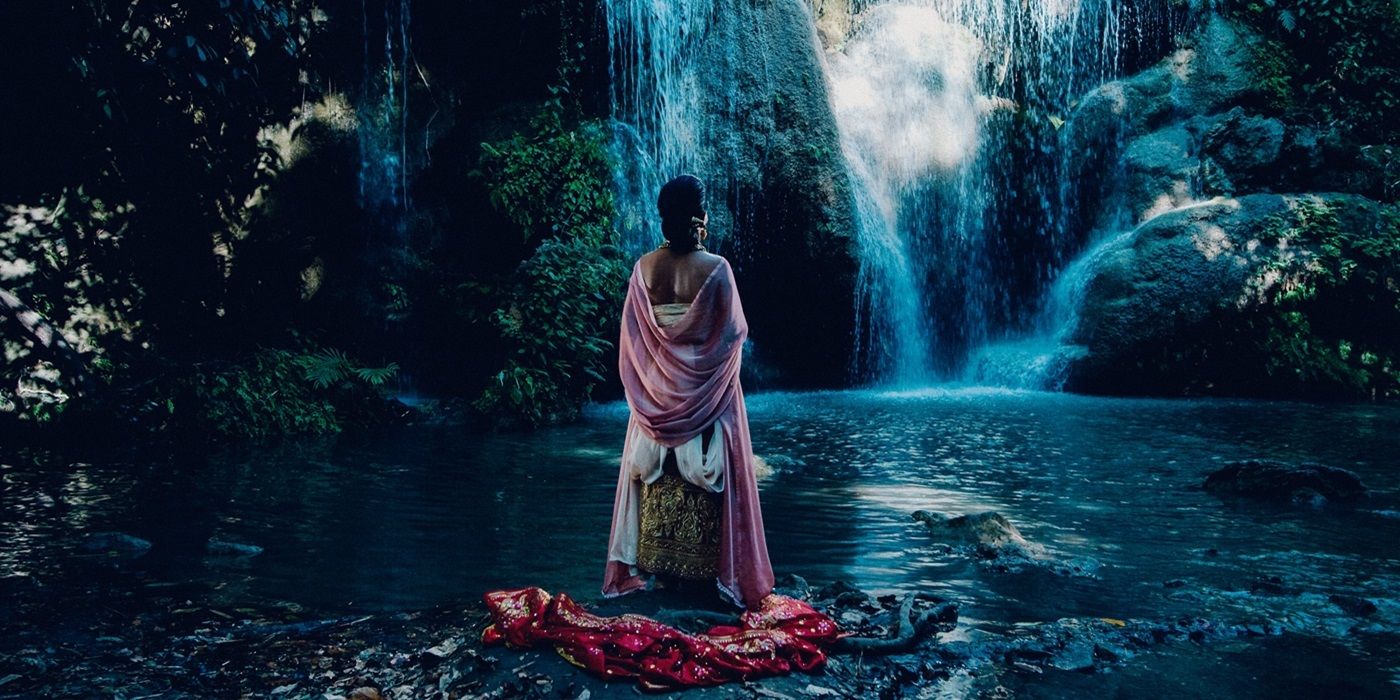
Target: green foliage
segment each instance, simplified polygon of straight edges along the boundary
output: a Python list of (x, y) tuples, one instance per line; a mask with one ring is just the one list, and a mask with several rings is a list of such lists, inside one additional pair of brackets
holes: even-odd
[[(337, 432), (340, 428), (334, 405), (318, 384), (308, 378), (307, 357), (286, 350), (264, 349), (255, 353), (248, 361), (234, 365), (198, 370), (188, 380), (188, 395), (193, 404), (188, 415), (178, 417), (214, 439), (242, 439), (265, 440), (289, 435)], [(166, 410), (175, 415), (182, 406), (179, 400), (167, 399)]]
[(1337, 122), (1342, 128), (1362, 133), (1373, 142), (1390, 141), (1400, 135), (1400, 21), (1400, 4), (1393, 0), (1231, 0), (1226, 5), (1232, 14), (1263, 35), (1265, 39), (1256, 50), (1255, 62), (1266, 97), (1278, 109), (1295, 110), (1320, 121)]
[(1294, 108), (1294, 90), (1298, 68), (1295, 59), (1282, 42), (1275, 40), (1264, 40), (1254, 49), (1253, 66), (1260, 90), (1268, 106), (1278, 112), (1288, 112)]
[[(142, 380), (125, 374), (136, 364), (159, 368), (163, 353), (190, 356), (221, 341), (229, 260), (251, 196), (277, 168), (277, 152), (259, 133), (263, 127), (286, 120), (298, 109), (315, 75), (304, 66), (326, 15), (309, 0), (222, 0), (205, 3), (79, 0), (75, 2), (17, 3), (5, 13), (12, 26), (62, 27), (60, 34), (24, 40), (0, 56), (5, 75), (26, 75), (0, 112), (14, 134), (0, 181), (0, 283), (53, 325), (79, 353), (104, 390)], [(46, 422), (67, 408), (41, 397), (64, 392), (73, 397), (71, 372), (57, 373), (14, 328), (0, 320), (0, 410)], [(19, 395), (6, 395), (17, 383), (29, 387)]]
[(1264, 332), (1259, 342), (1269, 374), (1291, 376), (1304, 386), (1325, 392), (1372, 398), (1400, 396), (1400, 352), (1393, 335), (1400, 322), (1400, 207), (1382, 206), (1375, 215), (1361, 219), (1380, 223), (1368, 228), (1354, 225), (1340, 206), (1306, 198), (1298, 202), (1294, 212), (1277, 216), (1270, 224), (1272, 243), (1306, 247), (1317, 252), (1299, 266), (1296, 262), (1280, 263), (1274, 268), (1289, 282), (1281, 286), (1254, 326)]
[(532, 120), (529, 131), (499, 142), (482, 144), (484, 154), (482, 162), (492, 204), (518, 226), (527, 241), (537, 241), (556, 236), (581, 239), (599, 245), (612, 240), (611, 223), (615, 208), (610, 183), (611, 172), (605, 136), (601, 125), (595, 122), (584, 123), (570, 129), (567, 71), (561, 71), (561, 83), (550, 87), (551, 98)]
[[(531, 122), (529, 131), (495, 144), (484, 144), (483, 170), (493, 205), (515, 223), (526, 240), (540, 241), (534, 253), (520, 265), (511, 281), (493, 291), (498, 304), (489, 317), (507, 348), (503, 367), (492, 375), (474, 406), (480, 411), (508, 421), (534, 426), (573, 420), (596, 385), (607, 377), (628, 268), (613, 245), (615, 210), (611, 185), (611, 170), (602, 129), (596, 122), (569, 127), (577, 110), (568, 101), (567, 67), (549, 100)], [(471, 288), (481, 297), (480, 285)]]
[(291, 436), (340, 432), (365, 404), (383, 400), (379, 388), (398, 371), (395, 364), (378, 368), (364, 367), (337, 349), (309, 349), (300, 351), (276, 348), (258, 348), (247, 356), (232, 360), (205, 361), (186, 368), (174, 368), (155, 380), (125, 389), (107, 410), (127, 413), (139, 427), (152, 431), (172, 429), (186, 436), (200, 436), (210, 441), (247, 440), (264, 441)]
[(318, 388), (324, 389), (347, 381), (359, 381), (374, 387), (380, 386), (397, 374), (398, 368), (397, 363), (391, 363), (385, 367), (375, 368), (360, 366), (353, 362), (343, 351), (336, 349), (326, 349), (318, 352), (304, 355), (298, 358), (298, 364), (303, 367), (305, 379)]
[[(5, 220), (0, 228), (0, 285), (42, 316), (77, 350), (98, 378), (111, 378), (115, 358), (131, 353), (133, 341), (144, 334), (143, 324), (136, 320), (132, 311), (143, 295), (121, 263), (120, 238), (125, 206), (112, 207), (79, 187), (61, 193), (37, 206), (0, 206)], [(0, 321), (0, 402), (0, 413), (15, 413), (39, 422), (48, 422), (60, 415), (72, 393), (70, 375), (33, 347), (26, 336), (17, 332), (14, 322)]]
[(608, 338), (615, 337), (628, 267), (612, 247), (598, 248), (588, 240), (548, 240), (520, 267), (518, 285), (492, 319), (512, 349), (502, 370), (494, 375), (474, 407), (486, 414), (506, 414), (532, 426), (574, 420), (596, 384), (606, 379), (614, 345)]

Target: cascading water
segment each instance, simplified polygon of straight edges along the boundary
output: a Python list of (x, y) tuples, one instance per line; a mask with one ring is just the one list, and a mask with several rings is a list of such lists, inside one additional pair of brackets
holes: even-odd
[(930, 8), (887, 4), (864, 12), (859, 30), (829, 62), (832, 107), (842, 134), (842, 148), (851, 172), (856, 201), (860, 268), (857, 285), (857, 356), (866, 374), (906, 385), (926, 382), (930, 377), (930, 342), (921, 276), (924, 264), (901, 210), (908, 195), (926, 181), (957, 172), (976, 156), (979, 136), (979, 110), (976, 72), (980, 43), (970, 32), (945, 22)]
[[(407, 307), (403, 288), (411, 198), (409, 186), (414, 164), (409, 136), (409, 94), (412, 47), (411, 30), (411, 0), (382, 0), (382, 13), (368, 0), (361, 0), (363, 54), (362, 85), (357, 105), (359, 150), (358, 203), (365, 215), (364, 223), (367, 245), (361, 261), (366, 304), (382, 310), (385, 343), (392, 348), (391, 357), (410, 358), (412, 345), (404, 331)], [(405, 369), (395, 375), (398, 399), (411, 405), (419, 400), (412, 373)]]
[(656, 193), (669, 177), (698, 168), (700, 157), (700, 84), (692, 58), (697, 41), (716, 10), (709, 2), (659, 2), (655, 0), (605, 0), (610, 54), (611, 102), (616, 191), (622, 244), (634, 255), (656, 243), (647, 223), (654, 218)]
[(382, 50), (375, 46), (381, 35), (372, 32), (373, 18), (368, 0), (361, 0), (364, 61), (361, 92), (357, 111), (360, 117), (359, 139), (360, 153), (359, 182), (359, 200), (362, 207), (392, 229), (401, 232), (404, 212), (409, 208), (409, 171), (408, 108), (410, 53), (411, 0), (384, 0), (382, 17)]
[(1050, 283), (1082, 243), (1076, 233), (1074, 191), (1065, 174), (1068, 158), (1058, 134), (1075, 98), (1119, 72), (1124, 0), (918, 0), (911, 2), (852, 2), (849, 34), (828, 45), (827, 68), (832, 102), (859, 208), (858, 372), (865, 380), (903, 386), (959, 377), (973, 354), (987, 343), (1036, 329)]
[[(840, 161), (849, 176), (858, 269), (853, 302), (856, 320), (855, 379), (861, 382), (905, 387), (960, 378), (981, 348), (1040, 331), (1053, 281), (1085, 243), (1069, 153), (1060, 131), (1078, 97), (1122, 72), (1124, 50), (1160, 39), (1159, 18), (1171, 16), (1167, 0), (774, 0), (792, 3), (817, 23), (826, 51), (820, 63), (840, 142)], [(735, 46), (773, 27), (736, 27), (725, 3), (673, 0), (605, 0), (609, 43), (615, 179), (623, 245), (634, 255), (654, 245), (654, 196), (665, 179), (681, 172), (701, 170), (712, 186), (712, 198), (737, 208), (732, 169), (743, 159), (722, 136), (763, 121), (746, 119), (735, 96), (737, 75), (754, 59)], [(725, 234), (738, 229), (740, 214), (733, 212)], [(844, 20), (827, 25), (832, 13), (843, 13)]]

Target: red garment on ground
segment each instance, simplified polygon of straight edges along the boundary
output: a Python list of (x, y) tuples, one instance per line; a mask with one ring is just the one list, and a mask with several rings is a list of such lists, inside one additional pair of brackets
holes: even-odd
[(716, 626), (704, 634), (688, 634), (644, 616), (631, 614), (608, 618), (589, 613), (565, 594), (552, 596), (540, 588), (488, 592), (483, 596), (494, 621), (482, 634), (485, 645), (504, 643), (522, 649), (549, 642), (569, 662), (605, 678), (637, 678), (640, 686), (651, 691), (713, 685), (787, 673), (795, 669), (809, 672), (822, 668), (826, 659), (825, 649), (842, 635), (833, 620), (798, 600), (774, 594), (765, 597), (758, 609), (742, 613), (739, 627)]

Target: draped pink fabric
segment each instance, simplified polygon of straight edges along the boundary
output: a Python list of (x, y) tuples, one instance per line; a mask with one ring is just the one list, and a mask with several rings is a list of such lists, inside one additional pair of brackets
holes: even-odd
[[(705, 281), (685, 316), (672, 326), (662, 328), (656, 322), (639, 265), (633, 269), (623, 310), (619, 367), (631, 414), (623, 465), (616, 493), (610, 552), (617, 550), (618, 516), (629, 498), (637, 498), (640, 486), (631, 478), (625, 456), (631, 454), (633, 426), (665, 447), (677, 447), (719, 423), (722, 427), (726, 461), (718, 584), (722, 592), (741, 605), (753, 610), (771, 592), (774, 580), (767, 553), (745, 405), (739, 379), (742, 349), (748, 330), (730, 265), (723, 260)], [(607, 564), (603, 594), (619, 595), (645, 587), (645, 582), (633, 572), (632, 563), (610, 558)]]

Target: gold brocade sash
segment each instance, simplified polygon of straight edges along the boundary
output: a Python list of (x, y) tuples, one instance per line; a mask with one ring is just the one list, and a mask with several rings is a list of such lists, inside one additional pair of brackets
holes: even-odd
[(707, 491), (688, 483), (678, 475), (665, 473), (653, 483), (643, 485), (640, 514), (640, 529), (637, 554), (637, 566), (646, 571), (689, 579), (708, 579), (717, 576), (721, 517), (720, 494)]

